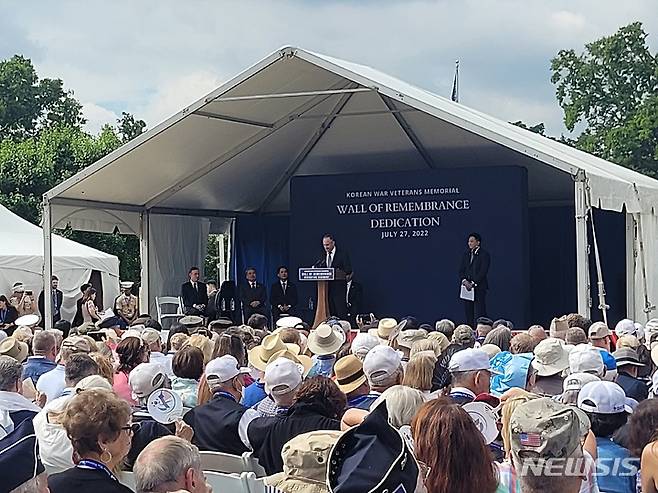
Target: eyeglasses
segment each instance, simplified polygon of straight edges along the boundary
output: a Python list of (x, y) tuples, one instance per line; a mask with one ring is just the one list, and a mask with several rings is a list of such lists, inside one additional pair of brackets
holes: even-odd
[(122, 427), (121, 426), (121, 430), (129, 431), (134, 434), (135, 433), (140, 430), (141, 424), (142, 423), (131, 423), (127, 425)]

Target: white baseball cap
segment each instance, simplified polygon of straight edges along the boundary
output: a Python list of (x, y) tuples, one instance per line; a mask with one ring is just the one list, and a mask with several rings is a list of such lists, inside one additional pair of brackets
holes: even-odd
[(224, 355), (210, 361), (207, 365), (205, 371), (206, 378), (209, 380), (214, 380), (220, 382), (226, 382), (241, 374), (249, 374), (251, 369), (244, 367), (240, 367), (236, 358), (231, 355)]
[(455, 353), (451, 358), (447, 369), (452, 373), (470, 371), (487, 370), (495, 374), (500, 374), (500, 372), (492, 369), (488, 354), (483, 349), (467, 348)]
[(602, 376), (604, 372), (604, 364), (599, 350), (587, 344), (578, 344), (569, 352), (569, 365), (570, 373), (592, 373), (598, 376)]
[(633, 321), (629, 319), (622, 319), (617, 323), (615, 327), (615, 331), (616, 335), (620, 337), (624, 335), (635, 335), (637, 331), (636, 327)]
[(363, 363), (363, 370), (369, 382), (376, 383), (383, 381), (394, 374), (401, 368), (402, 362), (401, 354), (390, 346), (378, 345), (369, 351), (366, 356)]
[(128, 380), (134, 399), (148, 397), (153, 391), (163, 386), (167, 379), (166, 372), (160, 363), (150, 362), (148, 363), (141, 363), (130, 372)]
[(368, 352), (380, 344), (380, 340), (376, 337), (367, 333), (360, 333), (355, 336), (352, 342), (351, 347), (351, 352), (356, 356), (363, 361)]
[(583, 386), (578, 396), (578, 407), (583, 411), (602, 414), (614, 414), (623, 412), (632, 413), (633, 411), (625, 394), (623, 389), (617, 384), (613, 382), (603, 381), (591, 382)]
[(160, 342), (161, 340), (160, 332), (153, 328), (146, 328), (140, 333), (142, 341), (148, 345), (154, 344), (156, 342)]
[(589, 373), (574, 373), (569, 375), (564, 379), (563, 384), (563, 391), (579, 391), (588, 383), (602, 381), (599, 377), (593, 374)]
[(287, 394), (294, 390), (303, 382), (304, 366), (284, 357), (280, 357), (267, 364), (264, 374), (265, 388), (266, 393), (272, 395), (278, 395)]

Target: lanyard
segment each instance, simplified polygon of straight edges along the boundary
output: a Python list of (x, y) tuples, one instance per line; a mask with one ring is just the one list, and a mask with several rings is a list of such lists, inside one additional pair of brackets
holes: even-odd
[(4, 323), (4, 322), (6, 318), (7, 312), (8, 311), (6, 308), (2, 310), (0, 310), (0, 323)]
[(233, 395), (227, 392), (223, 391), (216, 391), (214, 395), (217, 396), (221, 396), (229, 399), (235, 402), (237, 402), (237, 401)]
[(106, 465), (98, 461), (90, 459), (82, 459), (77, 465), (77, 467), (85, 469), (97, 470), (105, 472), (113, 481), (118, 481), (114, 474), (108, 469)]

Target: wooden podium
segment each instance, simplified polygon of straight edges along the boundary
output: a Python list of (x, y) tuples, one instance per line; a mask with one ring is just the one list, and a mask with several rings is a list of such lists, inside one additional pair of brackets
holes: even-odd
[(304, 282), (316, 282), (317, 286), (317, 301), (313, 325), (313, 329), (321, 323), (328, 319), (330, 314), (329, 309), (329, 298), (328, 293), (329, 289), (328, 282), (335, 280), (335, 272), (334, 268), (299, 268), (298, 277), (299, 281)]

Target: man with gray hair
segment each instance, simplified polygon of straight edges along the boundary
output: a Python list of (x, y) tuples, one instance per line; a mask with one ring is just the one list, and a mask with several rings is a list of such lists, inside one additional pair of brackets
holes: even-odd
[(183, 490), (193, 493), (212, 493), (212, 488), (207, 482), (202, 470), (200, 456), (197, 447), (185, 440), (174, 436), (167, 436), (155, 440), (145, 447), (136, 460), (133, 469), (137, 493), (162, 493)]
[(32, 350), (33, 356), (29, 356), (24, 364), (22, 378), (22, 380), (31, 379), (34, 386), (42, 374), (48, 372), (56, 367), (57, 345), (57, 340), (55, 336), (51, 331), (37, 331), (32, 340)]
[(398, 385), (402, 384), (403, 374), (402, 360), (399, 352), (388, 346), (380, 345), (369, 351), (364, 360), (363, 365), (363, 370), (373, 395), (379, 395), (389, 388)]
[(22, 390), (22, 382), (21, 378), (22, 370), (22, 365), (12, 357), (3, 355), (0, 358), (0, 410), (8, 412), (10, 418), (16, 427), (22, 422), (27, 419), (33, 419), (36, 414), (40, 411), (40, 408), (21, 394)]
[(440, 332), (446, 335), (446, 336), (450, 341), (452, 338), (452, 336), (455, 329), (455, 324), (451, 320), (443, 319), (436, 322), (435, 327), (436, 331)]

